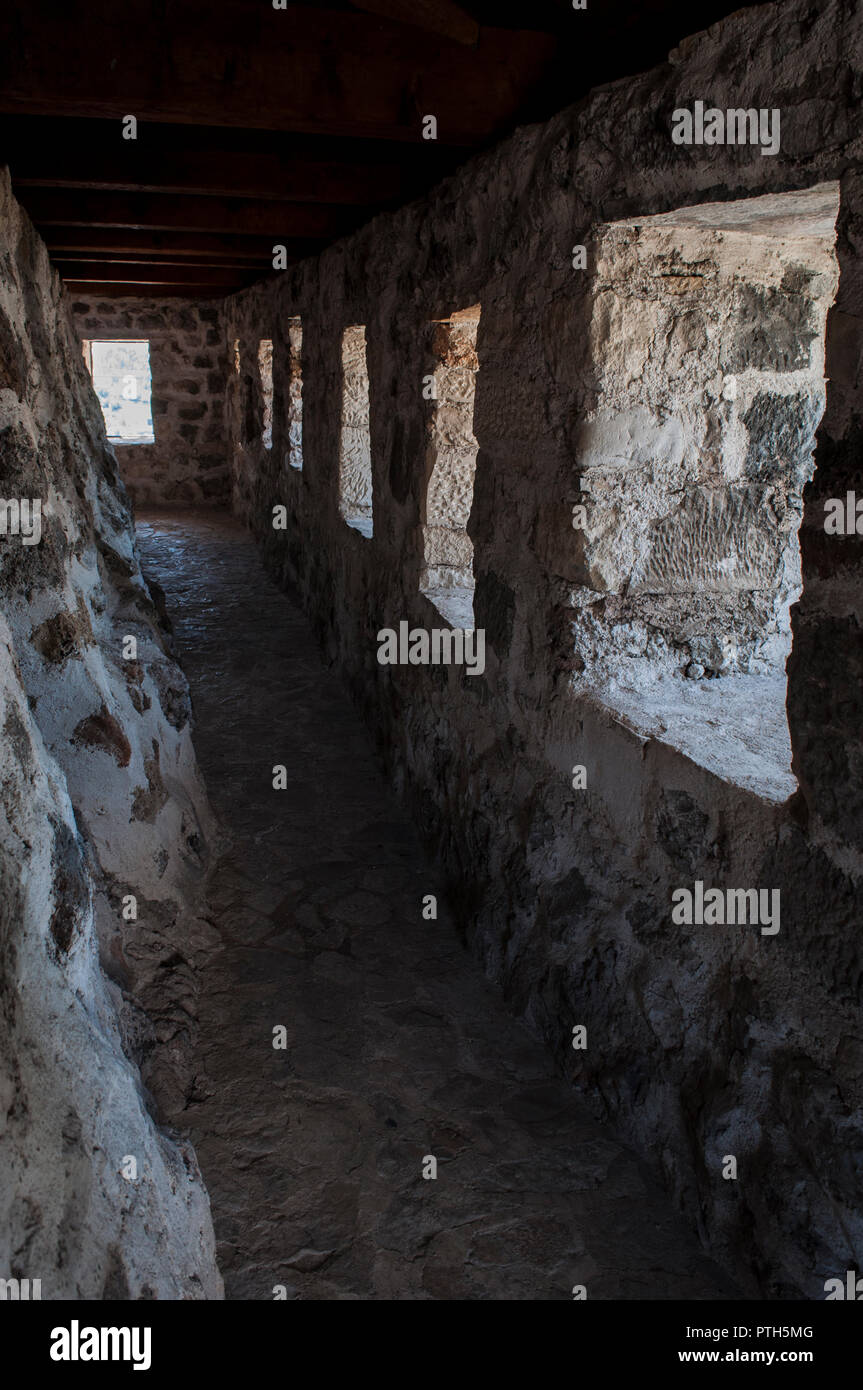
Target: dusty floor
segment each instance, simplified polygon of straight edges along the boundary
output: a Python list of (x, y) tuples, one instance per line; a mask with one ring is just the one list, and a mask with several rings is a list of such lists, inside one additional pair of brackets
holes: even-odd
[[(265, 577), (248, 536), (225, 514), (142, 513), (137, 527), (145, 571), (166, 590), (179, 656), (193, 689), (198, 755), (215, 808), (233, 841), (216, 874), (210, 914), (223, 938), (203, 985), (198, 1095), (187, 1116), (210, 1195), (228, 1299), (272, 1299), (275, 1284), (300, 1299), (571, 1299), (573, 1285), (586, 1284), (589, 1299), (733, 1297), (735, 1291), (702, 1255), (653, 1180), (627, 1148), (589, 1117), (541, 1048), (511, 1016), (461, 946), (443, 904), (436, 923), (421, 919), (422, 895), (440, 891), (434, 872), (381, 776), (363, 727), (334, 674), (324, 669), (303, 614)], [(288, 789), (272, 790), (272, 768), (287, 765)], [(438, 1158), (437, 1179), (421, 1177), (425, 1155)], [(272, 1048), (275, 1026), (287, 1028), (287, 1050)]]

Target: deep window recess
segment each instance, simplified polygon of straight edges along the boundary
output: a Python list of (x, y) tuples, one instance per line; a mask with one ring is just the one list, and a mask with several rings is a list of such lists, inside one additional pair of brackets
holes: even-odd
[(303, 411), (302, 388), (302, 324), (299, 316), (289, 320), (288, 327), (289, 366), (288, 377), (288, 440), (289, 446), (285, 461), (292, 468), (301, 471), (303, 466), (303, 430), (302, 421)]
[(792, 643), (790, 608), (801, 595), (800, 531), (804, 486), (813, 473), (815, 434), (825, 405), (824, 348), (826, 318), (839, 279), (834, 247), (839, 185), (823, 184), (807, 190), (690, 207), (598, 228), (591, 317), (586, 337), (592, 348), (594, 398), (573, 433), (571, 581), (574, 686), (588, 688), (646, 735), (663, 740), (727, 780), (781, 802), (795, 790), (786, 709), (786, 662)]
[(345, 329), (342, 338), (342, 398), (340, 444), (339, 488), (340, 511), (346, 522), (368, 539), (373, 535), (373, 508), (370, 430), (369, 383), (367, 366), (365, 326), (355, 325)]
[(266, 449), (272, 449), (273, 389), (273, 340), (263, 339), (259, 341), (258, 356), (258, 363), (263, 411), (261, 439)]
[(478, 447), (473, 427), (476, 374), (478, 370), (477, 339), (481, 308), (478, 304), (431, 325), (431, 380), (425, 379), (432, 403), (426, 454), (426, 485), (422, 520), (424, 561), (419, 588), (453, 626), (473, 628), (473, 546), (466, 529), (471, 509)]

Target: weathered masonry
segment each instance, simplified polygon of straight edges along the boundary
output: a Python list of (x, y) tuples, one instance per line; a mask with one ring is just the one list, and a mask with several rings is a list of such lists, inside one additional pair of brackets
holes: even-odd
[(202, 303), (173, 299), (160, 302), (120, 298), (85, 300), (73, 295), (71, 305), (76, 328), (83, 340), (147, 340), (150, 345), (154, 434), (154, 443), (114, 444), (122, 475), (134, 501), (144, 504), (226, 505), (230, 492), (230, 473), (224, 435), (223, 410), (228, 364), (219, 303)]
[(0, 552), (0, 726), (4, 735), (0, 786), (0, 965), (3, 1005), (0, 1015), (0, 1167), (0, 1277), (23, 1280), (40, 1270), (44, 1297), (56, 1299), (202, 1299), (222, 1296), (209, 1203), (191, 1144), (174, 1129), (194, 1084), (193, 1055), (199, 975), (213, 932), (203, 917), (202, 891), (217, 836), (192, 745), (188, 686), (140, 570), (129, 508), (63, 292), (43, 244), (12, 197), (6, 170), (0, 176), (0, 439), (4, 496), (39, 500), (42, 521), (39, 542), (27, 549), (5, 535)]
[[(861, 1262), (860, 910), (863, 804), (853, 776), (862, 745), (859, 541), (824, 536), (822, 502), (855, 482), (863, 410), (857, 224), (863, 214), (858, 121), (844, 101), (863, 70), (861, 8), (796, 4), (742, 12), (679, 48), (665, 68), (602, 90), (544, 126), (528, 128), (457, 173), (427, 199), (377, 221), (321, 256), (227, 301), (226, 336), (250, 365), (262, 335), (273, 340), (273, 451), (266, 452), (244, 422), (262, 418), (262, 400), (229, 399), (235, 506), (254, 530), (272, 571), (302, 593), (329, 658), (340, 666), (396, 781), (448, 869), (463, 926), (488, 971), (554, 1050), (566, 1075), (660, 1165), (685, 1212), (751, 1291), (819, 1296), (828, 1272)], [(440, 622), (440, 578), (474, 605), (455, 620), (486, 629), (486, 675), (376, 664), (375, 633), (403, 619), (431, 628)], [(363, 325), (368, 376), (372, 536), (344, 524), (339, 481), (344, 335)], [(770, 937), (749, 926), (673, 926), (671, 892), (694, 882), (781, 889), (781, 931)], [(671, 142), (672, 112), (700, 98), (718, 107), (781, 108), (781, 154), (764, 159), (756, 145), (683, 147)], [(477, 305), (472, 419), (450, 418), (443, 456), (435, 440), (449, 401), (423, 392), (456, 311)], [(286, 467), (295, 320), (302, 318), (303, 471)], [(581, 1054), (569, 1047), (573, 1025), (586, 1024), (591, 1045)], [(724, 1155), (737, 1155), (737, 1182), (721, 1179)], [(272, 529), (273, 506), (287, 508), (287, 530)], [(469, 428), (477, 458), (457, 464)], [(573, 269), (573, 245), (586, 246), (586, 270)], [(586, 789), (573, 789), (573, 766), (586, 768)], [(438, 485), (442, 457), (451, 475), (448, 493)], [(576, 505), (586, 506), (585, 528), (573, 528)]]
[[(825, 530), (825, 501), (863, 493), (863, 0), (794, 0), (741, 11), (681, 44), (660, 68), (601, 87), (548, 122), (523, 127), (411, 203), (368, 220), (302, 206), (302, 220), (342, 239), (228, 298), (101, 299), (91, 287), (65, 295), (38, 236), (2, 178), (0, 418), (8, 498), (45, 497), (45, 538), (26, 577), (19, 551), (3, 551), (0, 696), (15, 776), (0, 785), (0, 858), (12, 888), (2, 939), (4, 977), (37, 984), (0, 1021), (27, 1102), (7, 1140), (16, 1182), (40, 1217), (37, 1251), (51, 1265), (47, 1231), (67, 1232), (71, 1251), (63, 1292), (79, 1297), (219, 1297), (221, 1287), (207, 1202), (190, 1148), (166, 1130), (192, 1095), (197, 978), (211, 935), (200, 901), (217, 839), (193, 754), (187, 687), (138, 564), (129, 502), (232, 507), (254, 536), (269, 572), (303, 602), (323, 649), (372, 731), (389, 776), (443, 867), (464, 937), (509, 1004), (550, 1048), (562, 1075), (656, 1167), (694, 1230), (747, 1296), (823, 1298), (826, 1281), (863, 1266), (863, 1028), (861, 1024), (863, 849), (863, 566), (860, 537)], [(109, 448), (80, 344), (127, 339), (149, 343), (154, 442)], [(484, 666), (380, 664), (377, 634), (406, 626), (482, 630)], [(673, 140), (676, 110), (771, 112), (764, 141)], [(124, 1183), (104, 1153), (144, 1153), (155, 1180), (124, 1229)], [(52, 1172), (68, 1161), (89, 1205), (79, 1226), (53, 1194)], [(121, 930), (117, 912), (130, 894), (147, 909)], [(103, 1078), (94, 1090), (78, 1064), (95, 1051)], [(6, 1221), (17, 1249), (29, 1236), (19, 1208)], [(119, 656), (126, 635), (137, 637), (140, 666)], [(254, 200), (235, 219), (258, 229)]]

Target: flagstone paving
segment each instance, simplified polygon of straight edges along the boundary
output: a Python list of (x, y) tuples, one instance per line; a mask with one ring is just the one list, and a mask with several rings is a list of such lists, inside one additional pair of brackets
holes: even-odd
[[(302, 610), (266, 577), (248, 534), (226, 513), (141, 513), (137, 530), (146, 574), (165, 590), (178, 654), (193, 689), (196, 751), (227, 843), (213, 878), (209, 915), (221, 939), (202, 981), (196, 1088), (185, 1116), (210, 1194), (228, 1299), (344, 1299), (572, 1300), (574, 1285), (585, 1285), (588, 1299), (728, 1298), (736, 1291), (703, 1254), (648, 1168), (607, 1128), (595, 1122), (538, 1042), (516, 1021), (463, 947), (443, 902), (437, 874), (378, 767), (368, 735), (334, 672), (325, 668)], [(422, 920), (422, 898), (437, 893), (439, 918)], [(273, 790), (273, 767), (287, 768), (287, 789)], [(437, 1178), (422, 1177), (429, 1157), (437, 1160)], [(272, 1046), (280, 1027), (287, 1046)]]

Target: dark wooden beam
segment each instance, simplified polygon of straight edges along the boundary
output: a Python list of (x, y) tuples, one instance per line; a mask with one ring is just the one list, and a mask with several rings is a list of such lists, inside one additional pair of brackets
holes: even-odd
[(375, 164), (297, 159), (272, 153), (162, 149), (160, 141), (151, 149), (146, 127), (136, 141), (123, 141), (116, 126), (106, 132), (101, 122), (102, 137), (98, 144), (67, 133), (64, 138), (13, 144), (10, 138), (4, 142), (13, 179), (18, 187), (51, 187), (104, 191), (135, 191), (257, 199), (322, 204), (386, 205), (406, 200), (421, 188), (422, 161), (412, 160), (410, 164)]
[(452, 0), (350, 0), (355, 8), (372, 14), (376, 14), (403, 24), (407, 24), (469, 46), (475, 45), (479, 37), (479, 25), (473, 17)]
[[(247, 262), (272, 265), (272, 238), (164, 231), (143, 231), (127, 229), (79, 227), (36, 224), (51, 254), (77, 257), (82, 254), (93, 253), (107, 258), (117, 255), (144, 258), (180, 260), (192, 258), (208, 264)], [(289, 260), (298, 260), (317, 253), (325, 244), (322, 240), (292, 239), (284, 242)]]
[(158, 264), (77, 263), (59, 260), (54, 263), (65, 283), (72, 285), (77, 282), (94, 283), (117, 283), (151, 285), (194, 285), (222, 289), (226, 294), (245, 287), (261, 277), (258, 273), (219, 267), (180, 267)]
[(299, 238), (328, 239), (347, 233), (373, 214), (373, 209), (363, 210), (315, 204), (178, 195), (99, 192), (56, 189), (20, 188), (15, 185), (16, 196), (37, 225), (53, 225), (237, 234), (273, 238), (273, 243)]
[[(409, 145), (375, 138), (345, 137), (254, 129), (158, 122), (139, 125), (137, 141), (124, 140), (120, 121), (102, 118), (0, 114), (0, 162), (11, 157), (50, 156), (61, 151), (65, 159), (85, 151), (96, 157), (113, 153), (118, 149), (145, 150), (153, 156), (168, 157), (180, 150), (187, 155), (199, 154), (205, 159), (220, 155), (245, 157), (268, 156), (273, 160), (330, 166), (365, 166), (376, 169), (416, 169), (416, 151)], [(472, 153), (473, 146), (454, 148), (426, 140), (423, 144), (422, 170), (429, 164), (440, 177)]]
[(232, 272), (236, 275), (249, 274), (257, 276), (273, 273), (273, 268), (270, 260), (251, 261), (247, 260), (227, 259), (216, 261), (202, 257), (181, 257), (169, 254), (158, 254), (151, 251), (143, 251), (136, 254), (85, 252), (52, 253), (51, 258), (55, 264), (61, 264), (65, 267), (122, 267), (133, 268), (140, 266), (176, 267), (187, 271), (193, 279), (195, 268), (206, 267)]
[(423, 115), (438, 116), (438, 142), (477, 146), (508, 128), (515, 110), (541, 83), (554, 54), (554, 37), (528, 30), (481, 29), (475, 48), (430, 35), (417, 39), (416, 29), (362, 14), (297, 5), (281, 10), (240, 0), (188, 0), (181, 5), (154, 0), (67, 0), (47, 13), (41, 4), (7, 6), (0, 15), (0, 112), (119, 119), (132, 113), (140, 120), (304, 132), (422, 143)]
[[(526, 19), (524, 0), (462, 0), (462, 6), (480, 26), (490, 26), (520, 30), (524, 28)], [(573, 22), (577, 23), (584, 19), (586, 11), (574, 12), (572, 0), (531, 0), (529, 19), (531, 29), (558, 34), (571, 32)]]
[(192, 300), (217, 299), (224, 298), (226, 293), (224, 289), (193, 284), (183, 285), (171, 285), (167, 284), (151, 285), (136, 283), (71, 281), (64, 282), (67, 293), (74, 302), (75, 296), (102, 299), (125, 297), (154, 299), (173, 298), (186, 298)]

